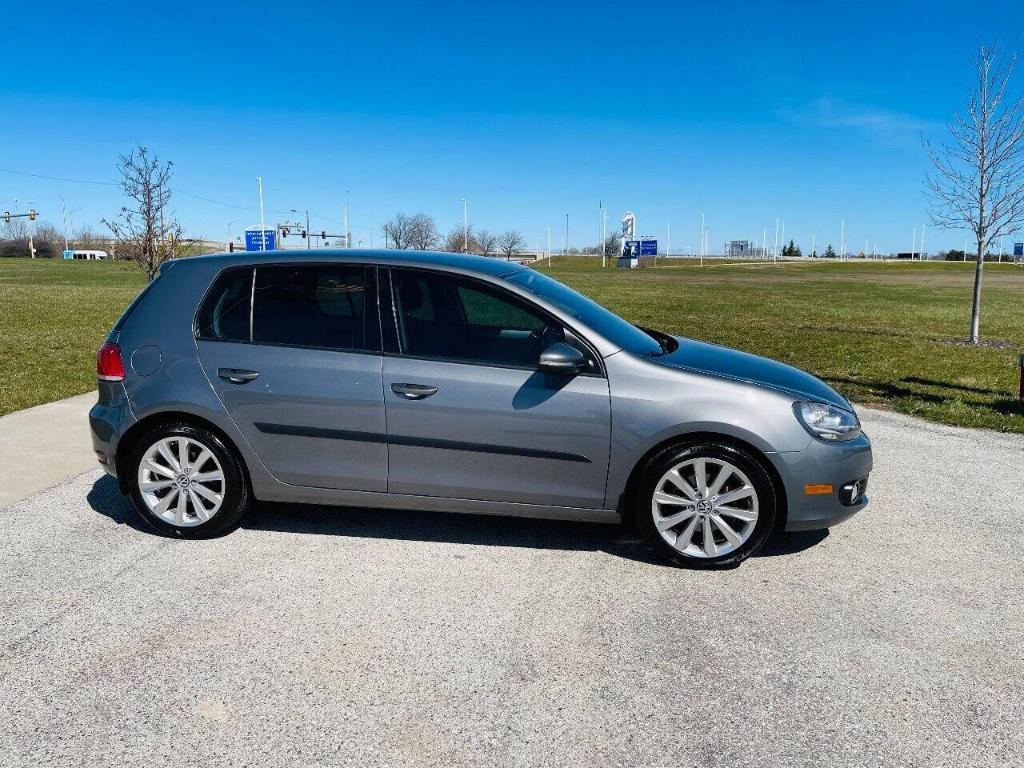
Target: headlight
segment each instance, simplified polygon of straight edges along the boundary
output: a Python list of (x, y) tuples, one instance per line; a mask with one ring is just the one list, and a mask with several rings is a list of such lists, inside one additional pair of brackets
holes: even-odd
[(861, 427), (857, 416), (852, 412), (830, 405), (813, 402), (799, 402), (794, 405), (794, 411), (802, 426), (815, 437), (828, 441), (845, 441), (853, 439), (861, 434)]

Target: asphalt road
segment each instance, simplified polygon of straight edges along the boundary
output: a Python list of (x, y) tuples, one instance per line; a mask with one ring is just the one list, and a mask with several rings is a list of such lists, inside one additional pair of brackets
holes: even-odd
[(112, 481), (93, 471), (0, 511), (0, 766), (413, 765), (1006, 766), (1024, 763), (1024, 572), (1024, 439), (923, 424), (910, 418), (863, 410), (864, 421), (877, 446), (869, 509), (830, 533), (784, 537), (736, 570), (714, 573), (677, 570), (652, 561), (641, 544), (616, 528), (450, 515), (264, 506), (240, 531), (219, 540), (193, 543), (158, 538), (142, 529)]

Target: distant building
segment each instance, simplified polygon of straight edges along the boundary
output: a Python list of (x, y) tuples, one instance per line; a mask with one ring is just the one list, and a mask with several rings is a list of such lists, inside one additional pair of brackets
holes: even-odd
[(726, 256), (731, 257), (750, 257), (754, 255), (754, 248), (752, 244), (749, 240), (731, 240), (726, 245)]

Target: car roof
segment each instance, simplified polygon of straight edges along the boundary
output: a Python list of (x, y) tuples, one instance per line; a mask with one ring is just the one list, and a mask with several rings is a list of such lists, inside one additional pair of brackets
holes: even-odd
[(501, 277), (527, 269), (520, 264), (493, 257), (443, 252), (388, 249), (355, 249), (320, 248), (316, 249), (251, 251), (212, 254), (188, 258), (185, 262), (212, 264), (219, 268), (271, 262), (318, 263), (337, 261), (399, 266), (439, 267), (494, 277)]

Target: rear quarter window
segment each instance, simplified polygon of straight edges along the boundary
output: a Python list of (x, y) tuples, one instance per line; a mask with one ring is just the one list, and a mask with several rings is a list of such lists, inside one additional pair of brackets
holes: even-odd
[(205, 298), (197, 316), (197, 334), (199, 338), (234, 341), (250, 341), (250, 328), (253, 267), (228, 270), (220, 274), (215, 280)]

